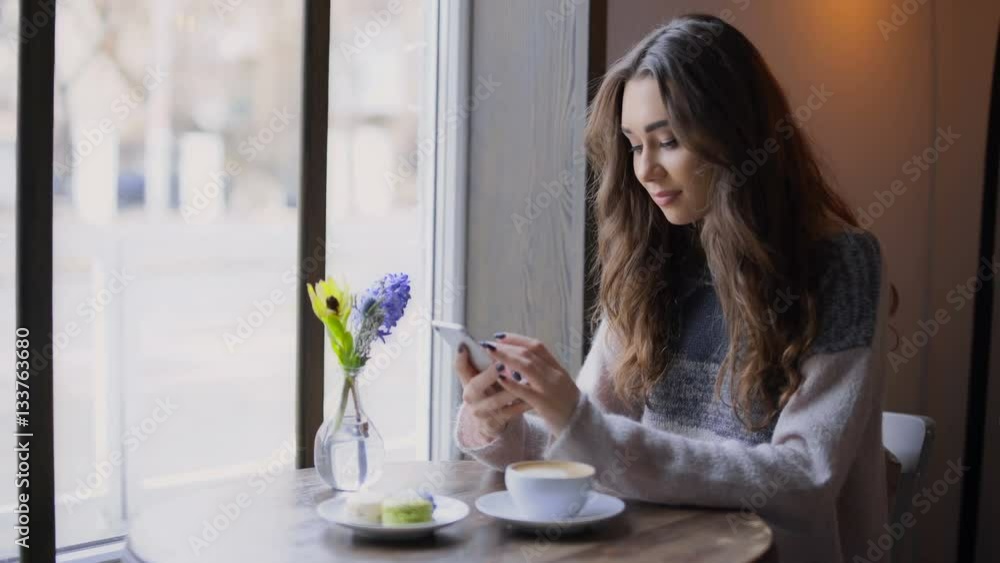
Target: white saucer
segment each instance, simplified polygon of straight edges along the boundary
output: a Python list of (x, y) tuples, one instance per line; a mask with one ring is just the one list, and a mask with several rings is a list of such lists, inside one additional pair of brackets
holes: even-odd
[(544, 530), (554, 526), (565, 532), (575, 531), (616, 516), (624, 511), (626, 505), (621, 499), (594, 491), (589, 491), (587, 501), (577, 515), (566, 520), (540, 521), (522, 517), (515, 506), (508, 491), (499, 491), (481, 496), (476, 501), (475, 506), (481, 512), (498, 519), (516, 528), (526, 530)]
[(388, 525), (376, 524), (355, 521), (347, 516), (344, 510), (347, 496), (342, 495), (326, 500), (317, 506), (317, 512), (325, 520), (353, 530), (356, 534), (371, 538), (395, 540), (405, 540), (418, 538), (430, 535), (436, 530), (452, 524), (461, 520), (469, 514), (469, 508), (467, 504), (457, 499), (439, 495), (434, 495), (436, 507), (433, 513), (433, 521), (425, 523), (415, 524)]

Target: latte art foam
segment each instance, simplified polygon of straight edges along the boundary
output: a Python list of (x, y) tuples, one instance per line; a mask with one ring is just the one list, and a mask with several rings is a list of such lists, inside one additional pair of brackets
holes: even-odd
[(573, 479), (591, 476), (595, 470), (590, 466), (573, 462), (536, 460), (532, 461), (519, 462), (508, 468), (518, 475), (527, 478), (540, 478)]
[(517, 472), (524, 475), (536, 477), (542, 477), (561, 478), (572, 477), (573, 475), (570, 471), (563, 469), (551, 467), (526, 467), (528, 468), (518, 469)]

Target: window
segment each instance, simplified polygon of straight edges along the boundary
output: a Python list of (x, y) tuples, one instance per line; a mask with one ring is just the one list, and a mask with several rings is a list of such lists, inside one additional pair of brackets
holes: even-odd
[[(295, 374), (298, 202), (301, 129), (303, 3), (274, 0), (82, 0), (60, 4), (56, 30), (54, 301), (54, 362), (57, 545), (62, 548), (124, 535), (130, 518), (147, 505), (198, 487), (244, 477), (285, 449), (295, 448)], [(410, 332), (409, 343), (392, 352), (365, 389), (366, 406), (386, 442), (387, 460), (426, 459), (429, 451), (429, 333), (425, 316), (431, 315), (432, 250), (434, 190), (426, 175), (433, 166), (433, 134), (435, 65), (426, 63), (436, 27), (433, 0), (341, 0), (332, 6), (327, 217), (327, 269), (360, 288), (387, 271), (406, 271), (413, 279), (413, 301), (400, 327)], [(7, 180), (0, 189), (0, 321), (13, 333), (13, 224), (17, 0), (0, 0), (0, 23), (11, 47), (0, 50), (0, 170)], [(13, 556), (14, 488), (0, 491), (1, 557)], [(13, 451), (0, 452), (0, 476), (13, 484)], [(13, 401), (2, 402), (0, 416), (13, 420)]]
[[(330, 98), (327, 215), (327, 272), (345, 277), (351, 287), (360, 289), (387, 272), (402, 271), (411, 275), (414, 299), (387, 346), (374, 354), (363, 377), (363, 404), (385, 442), (387, 461), (427, 459), (428, 394), (430, 376), (426, 352), (430, 348), (428, 287), (431, 271), (426, 265), (433, 195), (422, 181), (426, 165), (432, 165), (434, 138), (421, 129), (421, 119), (434, 114), (434, 99), (424, 98), (424, 84), (434, 81), (425, 64), (428, 18), (423, 0), (391, 1), (335, 2), (331, 7)], [(329, 382), (325, 410), (335, 407), (340, 380)], [(327, 366), (336, 361), (331, 351), (327, 349)]]

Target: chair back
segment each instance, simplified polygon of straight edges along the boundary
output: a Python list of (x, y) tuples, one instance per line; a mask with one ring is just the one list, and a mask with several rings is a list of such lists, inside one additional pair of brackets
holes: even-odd
[[(883, 412), (882, 436), (883, 444), (900, 462), (901, 472), (896, 490), (894, 506), (890, 515), (890, 524), (899, 521), (903, 513), (911, 509), (910, 502), (929, 460), (935, 434), (935, 424), (933, 419), (923, 416), (889, 412)], [(915, 551), (913, 534), (908, 532), (902, 543), (907, 544), (905, 549), (898, 545), (893, 548), (893, 561), (898, 563), (902, 561), (901, 555), (905, 552), (911, 556)]]

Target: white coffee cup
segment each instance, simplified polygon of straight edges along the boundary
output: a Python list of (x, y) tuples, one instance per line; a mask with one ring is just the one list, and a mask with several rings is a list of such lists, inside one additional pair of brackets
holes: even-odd
[(536, 460), (519, 462), (508, 465), (505, 471), (505, 485), (516, 507), (523, 517), (538, 521), (550, 521), (561, 520), (573, 517), (580, 511), (587, 500), (595, 470), (593, 466), (581, 462), (548, 460)]

